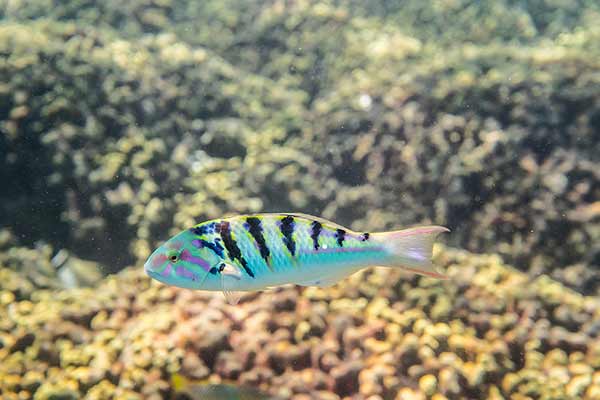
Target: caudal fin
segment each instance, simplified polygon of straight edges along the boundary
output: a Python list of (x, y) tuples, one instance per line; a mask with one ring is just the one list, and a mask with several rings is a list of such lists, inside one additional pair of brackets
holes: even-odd
[(396, 266), (405, 270), (419, 274), (440, 279), (448, 279), (446, 276), (436, 271), (431, 261), (433, 245), (435, 241), (436, 236), (443, 232), (449, 232), (449, 229), (441, 226), (420, 226), (398, 231), (377, 233), (373, 234), (373, 239), (381, 243), (384, 248), (388, 251), (391, 257), (391, 266)]

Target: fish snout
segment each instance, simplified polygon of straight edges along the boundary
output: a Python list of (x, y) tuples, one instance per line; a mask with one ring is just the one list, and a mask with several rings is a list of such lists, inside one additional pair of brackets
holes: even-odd
[(160, 275), (161, 271), (165, 269), (165, 265), (168, 261), (166, 256), (161, 252), (155, 252), (147, 260), (144, 265), (144, 272), (151, 277), (155, 278)]
[(151, 266), (150, 259), (148, 259), (145, 263), (143, 267), (144, 268), (144, 272), (148, 275), (151, 276), (152, 271)]

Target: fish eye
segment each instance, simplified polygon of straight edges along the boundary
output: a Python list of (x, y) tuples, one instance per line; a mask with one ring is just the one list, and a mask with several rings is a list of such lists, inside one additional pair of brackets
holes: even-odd
[(170, 262), (175, 263), (178, 261), (179, 261), (179, 255), (177, 251), (169, 251), (167, 254), (167, 258), (168, 258)]

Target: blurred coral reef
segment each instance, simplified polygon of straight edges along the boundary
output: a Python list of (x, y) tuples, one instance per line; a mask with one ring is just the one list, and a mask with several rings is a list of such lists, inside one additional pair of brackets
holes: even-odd
[(80, 288), (58, 292), (27, 288), (26, 283), (16, 288), (12, 282), (24, 279), (20, 275), (3, 270), (6, 276), (0, 280), (0, 386), (3, 399), (35, 398), (88, 399), (136, 398), (157, 399), (173, 396), (172, 381), (174, 374), (193, 381), (218, 383), (234, 381), (283, 398), (302, 399), (408, 399), (519, 398), (523, 399), (598, 398), (600, 394), (600, 298), (581, 295), (546, 277), (533, 278), (504, 264), (497, 255), (480, 255), (439, 247), (434, 260), (452, 277), (447, 282), (406, 275), (397, 270), (376, 269), (360, 272), (330, 289), (289, 287), (244, 297), (240, 306), (229, 306), (220, 293), (208, 293), (167, 287), (144, 276), (140, 268), (131, 268), (108, 278), (96, 288)]

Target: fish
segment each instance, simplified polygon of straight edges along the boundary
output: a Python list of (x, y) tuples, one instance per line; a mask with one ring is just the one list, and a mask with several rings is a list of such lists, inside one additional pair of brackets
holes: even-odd
[(171, 379), (171, 384), (174, 391), (175, 392), (173, 398), (177, 400), (263, 400), (284, 400), (279, 397), (269, 395), (251, 387), (239, 386), (232, 383), (209, 384), (203, 381), (192, 381), (179, 374), (174, 374)]
[(433, 245), (438, 234), (450, 231), (445, 227), (436, 225), (415, 227), (387, 232), (356, 232), (323, 218), (299, 213), (265, 213), (240, 215), (203, 222), (180, 232), (155, 249), (144, 265), (145, 274), (161, 283), (182, 288), (222, 292), (229, 304), (236, 305), (244, 293), (263, 290), (290, 284), (305, 286), (328, 287), (362, 269), (373, 266), (396, 268), (437, 279), (448, 279), (445, 275), (436, 270), (431, 260)]
[(223, 384), (212, 384), (210, 385), (191, 385), (184, 390), (177, 392), (174, 397), (177, 400), (250, 400), (282, 400), (281, 398), (267, 395), (255, 389), (242, 387), (237, 387), (233, 385)]

